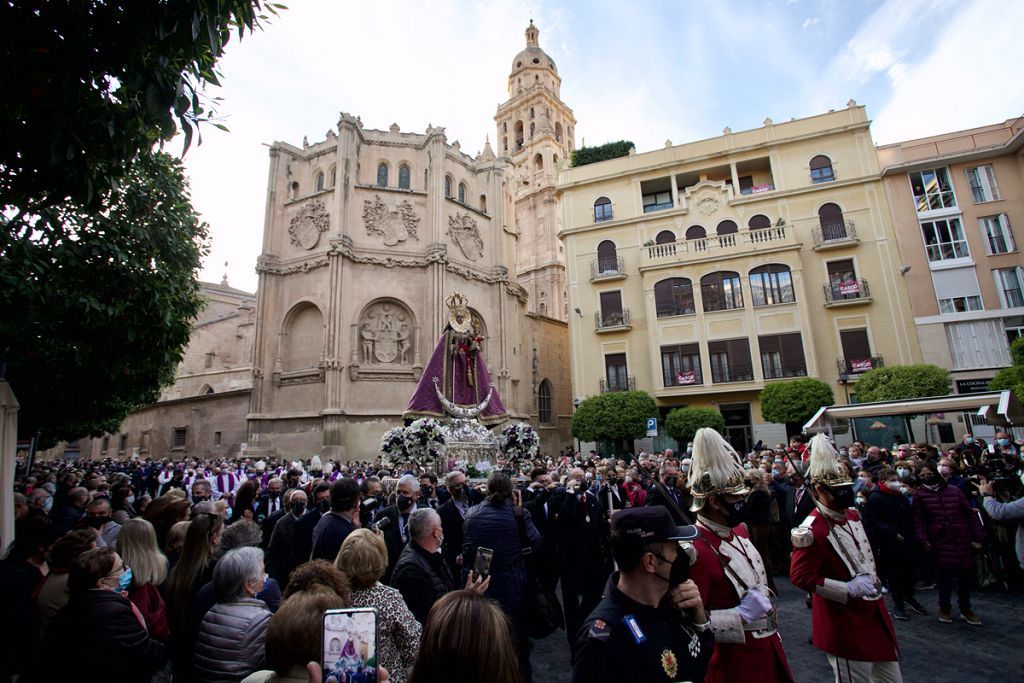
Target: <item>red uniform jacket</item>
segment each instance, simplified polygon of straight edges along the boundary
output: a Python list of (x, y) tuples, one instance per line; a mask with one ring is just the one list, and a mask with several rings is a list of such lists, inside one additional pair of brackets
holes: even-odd
[[(754, 638), (751, 632), (745, 632), (745, 643), (716, 643), (705, 678), (707, 683), (753, 683), (790, 682), (794, 680), (787, 663), (784, 650), (778, 632), (767, 638)], [(716, 551), (724, 540), (713, 532), (699, 526), (701, 537), (693, 542), (698, 554), (698, 560), (690, 567), (690, 577), (698, 585), (705, 610), (731, 609), (740, 603), (740, 597), (712, 549)], [(748, 538), (747, 529), (743, 525), (733, 528), (734, 535)]]
[[(792, 583), (802, 590), (813, 593), (812, 630), (814, 646), (834, 656), (859, 661), (898, 661), (898, 643), (893, 625), (883, 599), (867, 600), (850, 598), (846, 605), (826, 599), (814, 592), (816, 587), (822, 585), (826, 578), (846, 582), (853, 577), (827, 538), (828, 527), (819, 510), (815, 509), (810, 516), (814, 518), (812, 526), (813, 543), (810, 547), (793, 549), (790, 576)], [(860, 520), (859, 514), (853, 510), (846, 510), (846, 520)]]

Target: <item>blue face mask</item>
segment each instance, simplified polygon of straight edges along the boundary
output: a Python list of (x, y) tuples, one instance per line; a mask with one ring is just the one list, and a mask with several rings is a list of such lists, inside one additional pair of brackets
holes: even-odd
[(46, 499), (44, 503), (44, 509), (47, 513), (51, 512), (53, 505), (53, 500), (52, 496)]
[(969, 436), (967, 437), (965, 437), (964, 442), (970, 444), (974, 442), (974, 441), (973, 437)]
[(124, 592), (122, 591), (127, 591), (131, 584), (132, 580), (132, 571), (130, 567), (125, 569), (125, 570), (119, 578), (118, 585), (118, 590)]
[(1009, 439), (1007, 438), (998, 438), (997, 442), (999, 446), (1008, 446), (1009, 444)]

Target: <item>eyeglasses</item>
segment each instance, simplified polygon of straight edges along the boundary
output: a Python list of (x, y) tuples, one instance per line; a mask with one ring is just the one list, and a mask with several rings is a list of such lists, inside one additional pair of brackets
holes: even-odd
[(111, 578), (115, 576), (119, 577), (131, 569), (126, 563), (122, 563), (121, 567), (113, 570), (107, 575), (103, 578)]

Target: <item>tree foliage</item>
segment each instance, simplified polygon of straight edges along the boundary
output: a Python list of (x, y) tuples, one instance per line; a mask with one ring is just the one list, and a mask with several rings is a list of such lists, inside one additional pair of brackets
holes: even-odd
[(674, 439), (681, 442), (691, 441), (698, 429), (708, 427), (715, 429), (721, 433), (724, 429), (725, 424), (724, 417), (717, 410), (706, 408), (691, 408), (685, 407), (674, 409), (668, 413), (665, 424), (666, 432)]
[(210, 120), (209, 100), (203, 96), (205, 84), (219, 85), (216, 65), (232, 35), (255, 31), (266, 19), (284, 6), (262, 0), (197, 0), (168, 2), (161, 0), (54, 1), (0, 3), (0, 49), (4, 66), (4, 99), (0, 111), (0, 198), (7, 219), (33, 221), (35, 212), (70, 199), (82, 207), (96, 210), (129, 170), (134, 158), (182, 131), (187, 149), (200, 122)]
[(805, 424), (821, 407), (834, 404), (834, 397), (831, 387), (826, 383), (815, 379), (807, 378), (768, 384), (760, 393), (761, 412), (765, 420), (781, 424), (794, 423)]
[(128, 411), (157, 399), (160, 386), (170, 382), (202, 303), (195, 274), (207, 249), (207, 227), (192, 208), (183, 169), (174, 157), (162, 153), (139, 155), (129, 170), (121, 188), (103, 193), (97, 212), (66, 202), (43, 210), (33, 229), (7, 230), (0, 234), (0, 357), (7, 363), (7, 377), (20, 403), (19, 430), (24, 436), (42, 432), (43, 444), (114, 430)]
[(1000, 370), (989, 383), (989, 390), (1012, 390), (1019, 400), (1024, 400), (1024, 337), (1019, 337), (1012, 342), (1010, 348), (1013, 365)]
[(929, 364), (916, 364), (872, 369), (861, 376), (855, 386), (857, 397), (862, 402), (892, 401), (949, 395), (951, 388), (951, 378), (948, 370)]
[(582, 401), (572, 416), (572, 436), (585, 441), (613, 441), (642, 438), (646, 432), (646, 420), (657, 413), (656, 405), (651, 395), (641, 391), (603, 393)]
[(628, 156), (631, 149), (635, 147), (632, 142), (624, 140), (614, 142), (610, 142), (603, 145), (588, 147), (581, 147), (572, 151), (571, 156), (571, 163), (573, 167), (577, 167), (612, 159)]

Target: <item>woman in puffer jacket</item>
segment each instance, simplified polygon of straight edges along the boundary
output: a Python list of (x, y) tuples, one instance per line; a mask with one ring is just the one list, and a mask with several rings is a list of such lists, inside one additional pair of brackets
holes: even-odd
[(240, 680), (265, 666), (265, 638), (271, 615), (265, 603), (254, 596), (263, 589), (266, 577), (262, 552), (259, 548), (243, 547), (228, 552), (219, 560), (213, 574), (213, 582), (217, 603), (206, 614), (201, 624), (195, 652), (196, 675), (204, 683), (226, 683)]
[(957, 487), (948, 485), (939, 474), (936, 465), (929, 463), (922, 466), (919, 475), (921, 485), (917, 490), (912, 502), (917, 536), (925, 551), (931, 553), (937, 575), (940, 613), (939, 620), (944, 623), (951, 623), (951, 597), (954, 584), (956, 584), (960, 614), (969, 625), (981, 626), (981, 621), (971, 609), (970, 598), (971, 575), (974, 569), (974, 550), (981, 548), (984, 534), (977, 512), (971, 508), (965, 495)]

